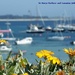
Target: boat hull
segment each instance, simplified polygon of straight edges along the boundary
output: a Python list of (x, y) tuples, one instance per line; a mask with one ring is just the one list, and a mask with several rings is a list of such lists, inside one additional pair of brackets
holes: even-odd
[(48, 37), (48, 40), (52, 40), (56, 41), (54, 40), (59, 41), (57, 40), (61, 41), (59, 40), (64, 40), (64, 37), (58, 36), (54, 36), (52, 37)]
[(31, 37), (28, 37), (21, 40), (17, 40), (15, 43), (18, 45), (25, 44), (31, 44), (33, 40)]
[(12, 38), (6, 37), (8, 38), (0, 38), (1, 39), (9, 41), (16, 40), (16, 38)]
[(8, 52), (12, 50), (12, 48), (8, 48), (7, 46), (1, 46), (0, 49), (1, 52)]
[(25, 32), (30, 33), (44, 33), (46, 31), (42, 29), (38, 29), (40, 30), (28, 30)]

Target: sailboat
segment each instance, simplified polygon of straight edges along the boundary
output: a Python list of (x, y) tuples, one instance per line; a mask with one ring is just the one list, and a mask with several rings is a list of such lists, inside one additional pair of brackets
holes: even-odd
[[(13, 34), (12, 31), (9, 26), (11, 24), (8, 22), (5, 24), (7, 25), (7, 29), (6, 30), (2, 30), (1, 28), (0, 32), (1, 36), (0, 34), (0, 39), (8, 40), (12, 41), (10, 40), (16, 40), (16, 39)], [(4, 37), (4, 33), (7, 33), (7, 37)], [(9, 33), (10, 33), (12, 37), (9, 37)]]
[(57, 31), (59, 34), (60, 35), (55, 35), (51, 37), (48, 37), (48, 40), (55, 40), (59, 41), (57, 40), (61, 41), (65, 39), (65, 36), (62, 35), (61, 30), (59, 32)]
[(55, 41), (61, 40), (61, 41), (65, 39), (65, 37), (61, 36), (51, 36), (53, 37), (48, 37), (48, 40), (57, 40)]
[[(26, 32), (29, 33), (44, 33), (45, 31), (45, 29), (37, 23), (38, 24), (30, 24), (28, 31), (27, 29)], [(39, 16), (38, 15), (38, 11), (39, 11), (37, 6), (37, 18), (36, 18), (37, 20)], [(42, 17), (41, 18), (41, 19), (43, 23), (44, 26), (44, 23)]]

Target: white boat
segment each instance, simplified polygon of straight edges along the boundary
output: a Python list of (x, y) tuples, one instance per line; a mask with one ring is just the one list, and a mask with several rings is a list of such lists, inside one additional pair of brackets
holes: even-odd
[(64, 32), (66, 30), (63, 28), (56, 27), (52, 29), (52, 32)]
[(25, 31), (28, 33), (41, 33), (45, 32), (45, 29), (41, 28), (43, 29), (39, 29), (37, 25), (32, 25), (31, 23), (30, 27), (31, 28)]
[(58, 33), (58, 36), (57, 34), (53, 36), (48, 37), (48, 40), (56, 40), (59, 41), (57, 40), (61, 41), (65, 39), (66, 38), (62, 35), (62, 31), (64, 31), (64, 29), (62, 28), (60, 28), (56, 26), (54, 29), (51, 30), (54, 31)]
[(18, 45), (21, 44), (19, 45), (24, 44), (31, 44), (33, 40), (31, 37), (27, 37), (21, 40), (17, 40), (15, 43)]
[(52, 29), (52, 27), (48, 26), (46, 27), (46, 31), (51, 31)]
[(8, 52), (12, 50), (13, 49), (6, 46), (1, 46), (0, 49), (1, 52)]
[(73, 26), (69, 28), (68, 31), (75, 31), (75, 26)]
[(72, 27), (72, 26), (68, 24), (69, 25), (62, 24), (58, 24), (57, 26), (58, 28), (62, 28), (67, 29)]
[(66, 38), (62, 36), (51, 36), (53, 37), (48, 37), (48, 40), (64, 40)]
[[(28, 33), (44, 33), (45, 31), (45, 29), (43, 28), (44, 27), (38, 24), (39, 19), (37, 18), (39, 18), (38, 14), (39, 14), (43, 24), (44, 26), (45, 24), (42, 17), (39, 9), (38, 10), (38, 6), (36, 7), (37, 9), (36, 8), (37, 12), (37, 16), (36, 19), (37, 23), (36, 21), (37, 24), (33, 25), (34, 24), (30, 24), (29, 29), (25, 31)], [(30, 11), (29, 10), (29, 12), (30, 12)], [(30, 14), (31, 16), (31, 13)]]
[(1, 41), (0, 39), (0, 52), (8, 52), (12, 50), (11, 46), (8, 41), (6, 41), (2, 39)]
[(58, 28), (62, 28), (69, 31), (75, 31), (75, 25), (67, 24), (65, 25), (57, 25)]

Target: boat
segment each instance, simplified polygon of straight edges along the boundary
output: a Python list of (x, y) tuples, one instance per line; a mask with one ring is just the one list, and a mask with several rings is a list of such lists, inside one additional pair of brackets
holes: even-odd
[[(16, 39), (13, 34), (12, 31), (9, 26), (11, 24), (9, 22), (5, 23), (7, 24), (7, 29), (3, 30), (1, 28), (0, 33), (0, 39), (8, 40), (12, 41), (10, 40), (16, 40)], [(7, 37), (4, 37), (4, 34), (7, 33)], [(10, 33), (12, 37), (9, 37), (9, 35)]]
[[(25, 31), (28, 33), (44, 33), (45, 31), (44, 26), (40, 25), (38, 23), (39, 19), (38, 21), (39, 17), (38, 14), (39, 14), (43, 24), (44, 25), (44, 22), (41, 16), (40, 12), (38, 8), (38, 6), (36, 7), (37, 13), (36, 22), (37, 20), (36, 24), (32, 24), (32, 22), (29, 26), (29, 29)], [(31, 15), (31, 14), (30, 13), (30, 15)]]
[(73, 41), (69, 43), (73, 44), (71, 45), (75, 45), (75, 41)]
[(53, 37), (48, 37), (48, 40), (56, 40), (56, 41), (60, 40), (64, 40), (66, 38), (62, 36), (51, 36)]
[(29, 29), (25, 31), (28, 33), (44, 33), (45, 31), (45, 29), (43, 27), (42, 29), (40, 28), (37, 27), (39, 26), (31, 24)]
[(64, 32), (66, 30), (63, 28), (56, 27), (52, 29), (52, 32)]
[(0, 34), (0, 39), (9, 40), (16, 40), (16, 38), (12, 35), (14, 37), (8, 37), (10, 36), (4, 37), (5, 32), (6, 33), (11, 33), (12, 32), (11, 29), (7, 29), (9, 30), (0, 30), (1, 36)]
[(61, 41), (65, 39), (65, 36), (62, 35), (62, 31), (65, 31), (63, 29), (56, 27), (51, 31), (55, 31), (55, 34), (57, 31), (58, 35), (57, 34), (53, 36), (48, 37), (48, 40), (56, 40), (59, 41), (57, 40)]
[(69, 31), (75, 31), (75, 25), (71, 26), (68, 30)]
[(8, 48), (7, 46), (1, 46), (0, 49), (1, 52), (8, 52), (12, 50), (12, 48)]
[(33, 40), (32, 37), (26, 37), (26, 38), (19, 40), (19, 38), (16, 42), (15, 40), (15, 44), (19, 45), (23, 44), (21, 45), (26, 44), (31, 44)]
[(75, 27), (75, 26), (71, 25), (72, 24), (68, 24), (64, 25), (57, 25), (57, 27), (66, 29), (69, 30), (67, 29), (72, 29), (74, 27)]
[(45, 30), (47, 31), (51, 31), (52, 29), (52, 27), (48, 26), (47, 26)]
[(8, 41), (1, 39), (0, 42), (0, 52), (8, 52), (12, 50), (11, 46)]

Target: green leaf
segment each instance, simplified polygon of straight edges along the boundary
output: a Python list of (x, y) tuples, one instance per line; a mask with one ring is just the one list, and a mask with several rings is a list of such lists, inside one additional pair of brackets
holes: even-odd
[(8, 75), (10, 75), (15, 72), (14, 71), (15, 66), (12, 66), (8, 69), (7, 74)]

